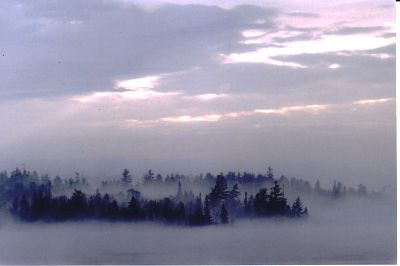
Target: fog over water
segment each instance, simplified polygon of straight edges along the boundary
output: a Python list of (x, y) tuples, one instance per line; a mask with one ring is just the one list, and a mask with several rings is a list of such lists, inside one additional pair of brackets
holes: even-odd
[(304, 220), (274, 219), (236, 220), (234, 224), (225, 226), (218, 225), (203, 227), (191, 227), (169, 226), (152, 223), (142, 223), (74, 222), (45, 224), (41, 223), (18, 223), (5, 219), (1, 220), (0, 235), (0, 264), (7, 264), (286, 264), (309, 263), (313, 264), (370, 263), (396, 263), (396, 225), (395, 200), (382, 200), (384, 201), (356, 200), (349, 202), (335, 202), (328, 204), (310, 206), (310, 216)]

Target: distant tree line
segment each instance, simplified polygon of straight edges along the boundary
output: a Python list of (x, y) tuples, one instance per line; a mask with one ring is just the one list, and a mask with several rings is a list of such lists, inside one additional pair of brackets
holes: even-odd
[(176, 224), (193, 225), (226, 224), (232, 222), (238, 217), (266, 217), (270, 216), (303, 217), (308, 214), (307, 209), (303, 207), (299, 197), (290, 208), (279, 184), (276, 180), (269, 194), (267, 188), (262, 188), (255, 196), (251, 195), (247, 199), (247, 192), (243, 203), (239, 198), (240, 192), (237, 183), (229, 191), (226, 179), (223, 175), (218, 175), (215, 184), (203, 200), (202, 195), (195, 196), (191, 193), (182, 192), (181, 182), (175, 196), (158, 200), (148, 200), (141, 197), (132, 195), (130, 201), (126, 203), (120, 203), (107, 193), (103, 195), (97, 191), (94, 195), (89, 196), (80, 190), (75, 190), (71, 196), (53, 196), (51, 190), (51, 181), (37, 186), (33, 193), (25, 194), (14, 199), (10, 208), (12, 214), (25, 221), (35, 221), (39, 220), (46, 221), (82, 220), (89, 219), (119, 221), (153, 221)]
[[(294, 178), (289, 179), (284, 176), (276, 178), (270, 166), (265, 174), (258, 174), (229, 172), (225, 175), (221, 174), (215, 176), (209, 173), (204, 176), (200, 175), (193, 178), (178, 174), (170, 174), (165, 177), (150, 170), (140, 179), (133, 177), (128, 169), (124, 169), (119, 179), (105, 181), (101, 182), (101, 189), (107, 193), (93, 192), (87, 180), (78, 173), (72, 177), (63, 179), (58, 176), (52, 179), (47, 175), (38, 175), (36, 171), (31, 172), (24, 169), (17, 168), (9, 174), (5, 171), (0, 172), (0, 207), (9, 209), (12, 213), (23, 220), (30, 221), (40, 220), (59, 221), (73, 219), (145, 220), (192, 225), (213, 224), (233, 222), (236, 218), (280, 216), (293, 217), (305, 217), (309, 211), (303, 207), (299, 197), (289, 206), (283, 190), (291, 195), (303, 195), (308, 194), (333, 199), (344, 198), (348, 196), (377, 197), (379, 193), (369, 192), (365, 186), (360, 184), (357, 189), (347, 187), (340, 182), (334, 181), (331, 189), (323, 189), (318, 180), (312, 188), (308, 181)], [(164, 186), (177, 187), (176, 195), (155, 200), (144, 199), (139, 191), (142, 186), (152, 189), (154, 185), (160, 189)], [(205, 186), (210, 193), (196, 194), (190, 190), (182, 190), (182, 183), (187, 187)], [(253, 194), (239, 192), (239, 185), (245, 191), (252, 187)], [(114, 190), (114, 195), (109, 192)]]
[[(359, 184), (358, 188), (348, 187), (344, 185), (340, 182), (334, 181), (331, 189), (325, 189), (321, 187), (319, 179), (313, 186), (307, 181), (300, 179), (293, 178), (289, 179), (284, 176), (276, 178), (271, 167), (268, 167), (267, 174), (260, 174), (228, 172), (224, 177), (228, 185), (239, 185), (246, 188), (251, 187), (256, 188), (273, 186), (276, 180), (289, 194), (308, 195), (314, 195), (327, 198), (344, 198), (348, 196), (377, 197), (381, 196), (382, 192), (369, 192), (364, 184)], [(24, 193), (28, 196), (34, 191), (38, 185), (50, 183), (53, 195), (65, 194), (69, 194), (76, 190), (87, 191), (90, 187), (86, 178), (75, 172), (74, 177), (62, 179), (59, 175), (52, 179), (47, 175), (41, 175), (40, 177), (36, 171), (31, 172), (24, 169), (17, 168), (9, 173), (5, 171), (0, 172), (0, 206), (3, 206), (10, 202), (16, 197), (21, 197)], [(188, 187), (193, 186), (209, 188), (215, 184), (218, 177), (208, 173), (204, 176), (201, 174), (192, 178), (178, 174), (170, 174), (164, 177), (160, 174), (154, 174), (151, 169), (141, 178), (133, 178), (129, 170), (124, 169), (120, 178), (112, 180), (106, 180), (101, 183), (101, 189), (106, 191), (115, 190), (125, 191), (131, 189), (136, 191), (139, 185), (151, 187), (155, 185), (160, 186), (176, 187), (180, 183), (184, 183)]]

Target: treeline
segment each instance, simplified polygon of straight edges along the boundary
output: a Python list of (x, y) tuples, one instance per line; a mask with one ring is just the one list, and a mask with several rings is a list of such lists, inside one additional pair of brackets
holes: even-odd
[(240, 194), (239, 187), (236, 183), (229, 191), (226, 179), (223, 175), (219, 175), (209, 194), (205, 195), (204, 200), (201, 194), (196, 196), (182, 192), (181, 184), (179, 181), (176, 196), (159, 200), (148, 200), (137, 195), (132, 195), (130, 201), (118, 203), (116, 199), (107, 193), (103, 195), (97, 191), (94, 195), (88, 196), (80, 190), (75, 190), (70, 198), (65, 195), (54, 197), (51, 192), (51, 182), (37, 186), (33, 193), (25, 194), (14, 199), (10, 208), (12, 214), (25, 221), (35, 221), (39, 220), (47, 221), (83, 220), (87, 219), (120, 221), (153, 221), (176, 224), (193, 225), (226, 224), (232, 222), (237, 218), (278, 216), (283, 217), (305, 217), (308, 213), (307, 208), (303, 208), (301, 201), (298, 197), (290, 207), (280, 186), (276, 180), (272, 188), (263, 188), (253, 196), (246, 193), (243, 202), (239, 198)]
[[(308, 195), (312, 194), (326, 198), (344, 198), (348, 196), (353, 197), (357, 196), (368, 197), (377, 197), (381, 196), (381, 192), (369, 192), (364, 184), (359, 184), (357, 188), (345, 185), (338, 181), (334, 180), (331, 188), (322, 188), (318, 179), (313, 186), (309, 181), (292, 177), (290, 179), (283, 175), (279, 177), (275, 176), (272, 168), (268, 166), (266, 174), (257, 174), (246, 172), (233, 172), (231, 171), (224, 175), (228, 184), (231, 185), (238, 184), (244, 187), (253, 187), (272, 186), (276, 180), (277, 182), (292, 194)], [(104, 189), (119, 188), (133, 185), (134, 181), (145, 186), (150, 186), (155, 185), (160, 187), (167, 186), (175, 186), (179, 182), (183, 183), (188, 187), (210, 187), (216, 182), (217, 176), (210, 173), (205, 175), (201, 174), (192, 178), (179, 174), (169, 174), (165, 176), (157, 174), (150, 170), (141, 177), (132, 178), (129, 169), (124, 169), (122, 177), (118, 179), (103, 181), (102, 186)]]
[(85, 177), (80, 177), (80, 174), (76, 172), (74, 178), (66, 178), (62, 179), (59, 175), (52, 179), (47, 174), (39, 176), (39, 174), (35, 171), (30, 171), (17, 168), (9, 173), (5, 171), (0, 172), (0, 207), (5, 205), (10, 202), (15, 198), (24, 195), (29, 196), (38, 189), (38, 186), (42, 185), (46, 185), (50, 187), (52, 192), (57, 193), (64, 193), (69, 190), (72, 191), (76, 189), (83, 190), (89, 188), (89, 184)]
[[(273, 186), (276, 180), (284, 188), (288, 195), (299, 195), (304, 196), (314, 195), (319, 197), (336, 199), (356, 196), (377, 198), (383, 195), (379, 192), (369, 192), (365, 185), (360, 184), (358, 188), (348, 187), (339, 182), (334, 181), (333, 185), (330, 189), (322, 188), (318, 179), (313, 186), (306, 180), (293, 178), (289, 179), (284, 176), (275, 177), (272, 167), (268, 167), (266, 174), (241, 173), (237, 172), (229, 172), (224, 176), (228, 185), (232, 186), (236, 183), (248, 191), (255, 191), (262, 187), (269, 187)], [(49, 184), (51, 188), (51, 192), (55, 195), (71, 194), (75, 190), (88, 191), (90, 188), (88, 181), (77, 172), (74, 177), (68, 178), (62, 178), (58, 176), (51, 178), (47, 175), (41, 175), (40, 177), (36, 171), (31, 172), (24, 169), (17, 168), (8, 174), (6, 171), (0, 172), (0, 207), (11, 203), (14, 198), (21, 198), (24, 194), (28, 197), (36, 190), (39, 185)], [(174, 189), (180, 182), (187, 188), (193, 187), (201, 188), (205, 191), (215, 184), (217, 177), (208, 172), (206, 175), (199, 175), (192, 178), (178, 174), (171, 174), (164, 176), (153, 173), (150, 169), (143, 177), (133, 177), (128, 169), (124, 169), (120, 178), (112, 180), (102, 181), (100, 189), (104, 191), (110, 191), (112, 190), (124, 192), (130, 190), (136, 197), (140, 196), (139, 189), (143, 186), (151, 188), (154, 186), (161, 188), (165, 187)], [(90, 189), (94, 192), (94, 187)], [(123, 200), (120, 196), (119, 201)]]

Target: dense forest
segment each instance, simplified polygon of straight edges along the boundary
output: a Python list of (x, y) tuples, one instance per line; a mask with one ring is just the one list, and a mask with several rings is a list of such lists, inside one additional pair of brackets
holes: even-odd
[[(335, 181), (331, 190), (321, 188), (318, 180), (313, 187), (306, 181), (293, 178), (290, 180), (283, 176), (276, 179), (270, 166), (266, 174), (237, 173), (231, 172), (215, 176), (211, 174), (188, 177), (177, 174), (168, 175), (164, 178), (161, 174), (155, 175), (150, 169), (135, 185), (129, 169), (124, 169), (120, 178), (101, 182), (99, 188), (92, 188), (86, 178), (82, 177), (77, 172), (74, 178), (64, 179), (58, 176), (51, 178), (47, 175), (39, 176), (35, 171), (31, 172), (24, 169), (16, 169), (9, 174), (4, 171), (0, 174), (0, 200), (1, 208), (6, 209), (14, 216), (23, 221), (55, 221), (78, 220), (141, 221), (152, 221), (172, 224), (191, 225), (227, 224), (241, 218), (275, 217), (304, 218), (309, 214), (307, 207), (303, 206), (300, 195), (313, 194), (322, 197), (336, 199), (352, 196), (359, 197), (377, 197), (380, 193), (369, 193), (364, 185), (359, 185), (358, 189), (348, 188), (341, 183)], [(172, 186), (175, 191), (174, 195), (158, 198), (147, 198), (139, 190), (144, 189), (161, 190)], [(285, 190), (297, 194), (291, 205), (285, 195)], [(194, 192), (185, 188), (198, 188), (206, 193)], [(244, 193), (240, 191), (239, 187), (245, 188)]]

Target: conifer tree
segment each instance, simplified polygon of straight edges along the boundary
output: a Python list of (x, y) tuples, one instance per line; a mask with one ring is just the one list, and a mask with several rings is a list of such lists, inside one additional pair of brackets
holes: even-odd
[(183, 202), (179, 202), (175, 210), (175, 216), (178, 221), (179, 222), (180, 222), (184, 221), (185, 217), (185, 209), (184, 204)]
[(209, 207), (209, 198), (207, 194), (204, 201), (204, 224), (212, 224), (213, 222), (213, 221)]
[(209, 196), (211, 206), (215, 207), (216, 206), (223, 200), (227, 199), (229, 195), (228, 189), (227, 182), (224, 176), (222, 175), (218, 175), (217, 178), (215, 186), (213, 187)]
[(292, 206), (291, 211), (292, 215), (298, 217), (302, 215), (307, 213), (307, 209), (303, 209), (303, 206), (301, 201), (299, 197), (298, 196)]
[(134, 196), (132, 196), (128, 206), (128, 210), (129, 216), (130, 217), (134, 219), (139, 217), (140, 212), (140, 208), (138, 203)]
[(225, 204), (223, 203), (221, 208), (220, 215), (220, 219), (222, 224), (227, 224), (229, 222), (228, 213), (225, 207)]
[(229, 193), (229, 199), (234, 201), (237, 200), (240, 194), (239, 187), (238, 189), (238, 184), (234, 184), (233, 188), (232, 189)]
[(122, 182), (126, 184), (130, 184), (132, 182), (132, 178), (130, 174), (130, 171), (129, 170), (125, 168), (123, 171), (122, 176)]

